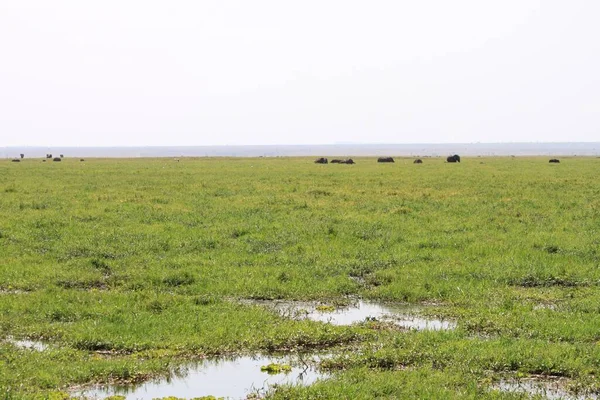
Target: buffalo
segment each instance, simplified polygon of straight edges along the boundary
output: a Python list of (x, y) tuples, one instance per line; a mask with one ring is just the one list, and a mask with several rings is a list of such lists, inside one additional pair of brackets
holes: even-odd
[(86, 160), (82, 158), (81, 157), (80, 162), (84, 162)]
[(13, 162), (20, 162), (21, 160), (16, 158), (11, 160)]
[(314, 163), (321, 164), (327, 164), (328, 162), (327, 158), (325, 158), (321, 157), (314, 161)]
[(46, 159), (52, 159), (53, 158), (52, 154), (46, 154)]
[(337, 159), (333, 159), (332, 161), (331, 159), (331, 164), (338, 164), (342, 163), (343, 160)]
[(57, 157), (53, 158), (54, 163), (55, 162), (59, 162), (63, 160), (59, 157)]
[(356, 163), (352, 160), (354, 159), (345, 159), (347, 160), (343, 160), (339, 163), (344, 164), (354, 164)]
[(420, 159), (416, 159), (412, 162), (415, 164), (421, 164), (424, 162)]
[(558, 159), (551, 159), (550, 158), (549, 163), (560, 163), (560, 160)]
[(448, 156), (447, 158), (447, 162), (449, 163), (453, 163), (457, 162), (459, 163), (461, 162), (460, 157), (461, 156), (454, 154), (456, 155)]
[(394, 163), (394, 159), (391, 157), (379, 157), (377, 161), (379, 163)]

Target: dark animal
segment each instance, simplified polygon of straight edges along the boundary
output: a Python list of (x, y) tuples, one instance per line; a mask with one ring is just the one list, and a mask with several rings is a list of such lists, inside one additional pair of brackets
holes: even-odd
[(448, 156), (447, 158), (447, 162), (449, 163), (453, 163), (457, 162), (460, 163), (460, 156), (455, 154), (456, 155)]
[(25, 155), (21, 153), (20, 156), (21, 159), (24, 159)]
[(84, 162), (85, 161), (82, 157), (82, 159), (80, 159), (80, 162)]
[(421, 164), (424, 162), (420, 159), (417, 159), (412, 163), (417, 164)]
[(314, 161), (314, 163), (321, 164), (327, 164), (328, 162), (327, 158), (325, 158), (321, 157)]
[(58, 157), (57, 157), (53, 158), (54, 163), (55, 162), (59, 162), (63, 160), (62, 159)]
[(13, 159), (12, 158), (12, 162), (20, 162), (20, 159), (15, 159), (17, 158)]
[(43, 159), (42, 162), (46, 162), (46, 159)]
[(330, 163), (335, 164), (333, 163), (337, 164), (342, 163), (342, 160), (338, 159), (334, 159), (330, 161), (332, 162)]
[(347, 160), (343, 160), (339, 163), (344, 164), (355, 164), (355, 162), (351, 159), (345, 159)]
[(60, 154), (60, 158), (63, 158), (65, 156), (62, 154)]
[(560, 160), (558, 159), (551, 159), (550, 158), (549, 163), (560, 163)]
[(46, 158), (49, 159), (53, 158), (52, 154), (46, 154)]
[(379, 163), (394, 163), (394, 159), (391, 157), (379, 157), (377, 161)]

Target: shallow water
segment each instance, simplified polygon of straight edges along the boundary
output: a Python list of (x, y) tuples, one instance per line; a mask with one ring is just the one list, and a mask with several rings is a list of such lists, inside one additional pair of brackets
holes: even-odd
[(533, 310), (542, 310), (546, 309), (549, 310), (556, 311), (558, 307), (557, 306), (556, 304), (548, 303), (540, 303), (533, 306)]
[(21, 290), (15, 289), (16, 290), (0, 289), (0, 295), (14, 295), (25, 294), (29, 293), (29, 292)]
[[(264, 394), (268, 389), (273, 388), (277, 385), (287, 384), (308, 385), (314, 383), (317, 379), (328, 377), (316, 371), (314, 358), (307, 357), (308, 361), (304, 363), (297, 357), (270, 357), (260, 356), (252, 357), (248, 356), (230, 359), (219, 359), (207, 360), (189, 365), (180, 372), (171, 377), (147, 382), (139, 385), (130, 385), (126, 386), (110, 385), (72, 393), (72, 395), (95, 399), (113, 395), (122, 395), (129, 399), (150, 399), (171, 396), (187, 398), (211, 395), (228, 399), (244, 399), (250, 394)], [(289, 365), (293, 368), (290, 372), (273, 375), (261, 371), (261, 367), (273, 363)]]
[(285, 316), (308, 319), (338, 325), (350, 325), (359, 322), (363, 322), (373, 318), (379, 321), (391, 322), (406, 329), (423, 330), (447, 330), (456, 328), (456, 323), (451, 321), (425, 317), (417, 315), (427, 306), (415, 305), (399, 305), (383, 304), (374, 302), (360, 301), (347, 307), (337, 308), (332, 311), (321, 311), (317, 310), (318, 305), (313, 303), (274, 301), (275, 302), (259, 301), (252, 304), (260, 304), (268, 307), (272, 307)]
[(20, 348), (32, 350), (37, 351), (43, 351), (47, 349), (48, 345), (44, 343), (39, 341), (25, 340), (16, 340), (12, 338), (8, 338), (7, 337), (6, 342), (12, 344), (12, 345)]
[(534, 396), (541, 396), (546, 399), (553, 400), (584, 400), (588, 399), (597, 400), (600, 398), (597, 394), (572, 394), (567, 391), (566, 387), (569, 381), (563, 378), (549, 379), (526, 378), (517, 380), (505, 380), (498, 383), (493, 388), (504, 392), (517, 393), (522, 393)]

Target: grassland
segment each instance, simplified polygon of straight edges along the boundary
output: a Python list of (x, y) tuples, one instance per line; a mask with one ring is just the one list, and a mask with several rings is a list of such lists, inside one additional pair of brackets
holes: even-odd
[[(574, 389), (599, 390), (600, 361), (600, 158), (569, 158), (554, 166), (544, 158), (466, 158), (459, 164), (445, 164), (442, 159), (424, 159), (422, 166), (401, 158), (394, 164), (377, 164), (374, 159), (356, 159), (357, 165), (315, 165), (307, 158), (204, 159), (66, 160), (56, 163), (27, 159), (20, 163), (0, 162), (0, 398), (59, 398), (68, 388), (92, 382), (135, 381), (162, 374), (190, 358), (219, 354), (325, 349), (335, 355), (322, 366), (336, 372), (333, 378), (306, 388), (284, 388), (270, 395), (276, 399), (357, 398), (516, 398), (520, 396), (490, 390), (490, 384), (503, 376), (549, 375), (570, 378)], [(366, 324), (339, 326), (286, 319), (260, 307), (236, 303), (235, 299), (273, 299), (314, 300), (333, 305), (350, 297), (435, 305), (428, 312), (458, 321), (458, 328), (451, 331), (400, 332)], [(19, 349), (1, 338), (45, 340), (52, 347), (42, 352)]]

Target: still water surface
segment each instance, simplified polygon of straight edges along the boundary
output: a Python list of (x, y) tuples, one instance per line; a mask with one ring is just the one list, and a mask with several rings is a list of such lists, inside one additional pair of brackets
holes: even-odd
[[(113, 395), (122, 395), (128, 399), (149, 399), (173, 396), (184, 398), (188, 398), (212, 395), (216, 397), (224, 397), (228, 399), (244, 399), (252, 393), (263, 394), (269, 389), (282, 384), (310, 385), (320, 378), (327, 378), (327, 375), (319, 373), (315, 367), (315, 359), (309, 357), (304, 361), (297, 357), (285, 357), (247, 356), (230, 359), (220, 359), (208, 360), (188, 365), (180, 373), (170, 377), (141, 384), (124, 386), (114, 385), (108, 385), (74, 393), (73, 395), (87, 398), (98, 399)], [(261, 367), (273, 363), (289, 365), (293, 368), (290, 372), (273, 375), (261, 371)]]
[(336, 325), (350, 325), (372, 319), (390, 322), (407, 329), (422, 330), (447, 330), (456, 328), (456, 322), (419, 315), (425, 311), (428, 306), (404, 304), (390, 304), (371, 302), (361, 300), (354, 304), (329, 311), (322, 311), (316, 303), (280, 301), (261, 301), (251, 302), (251, 304), (257, 304), (277, 310), (282, 315), (300, 319), (304, 318)]

